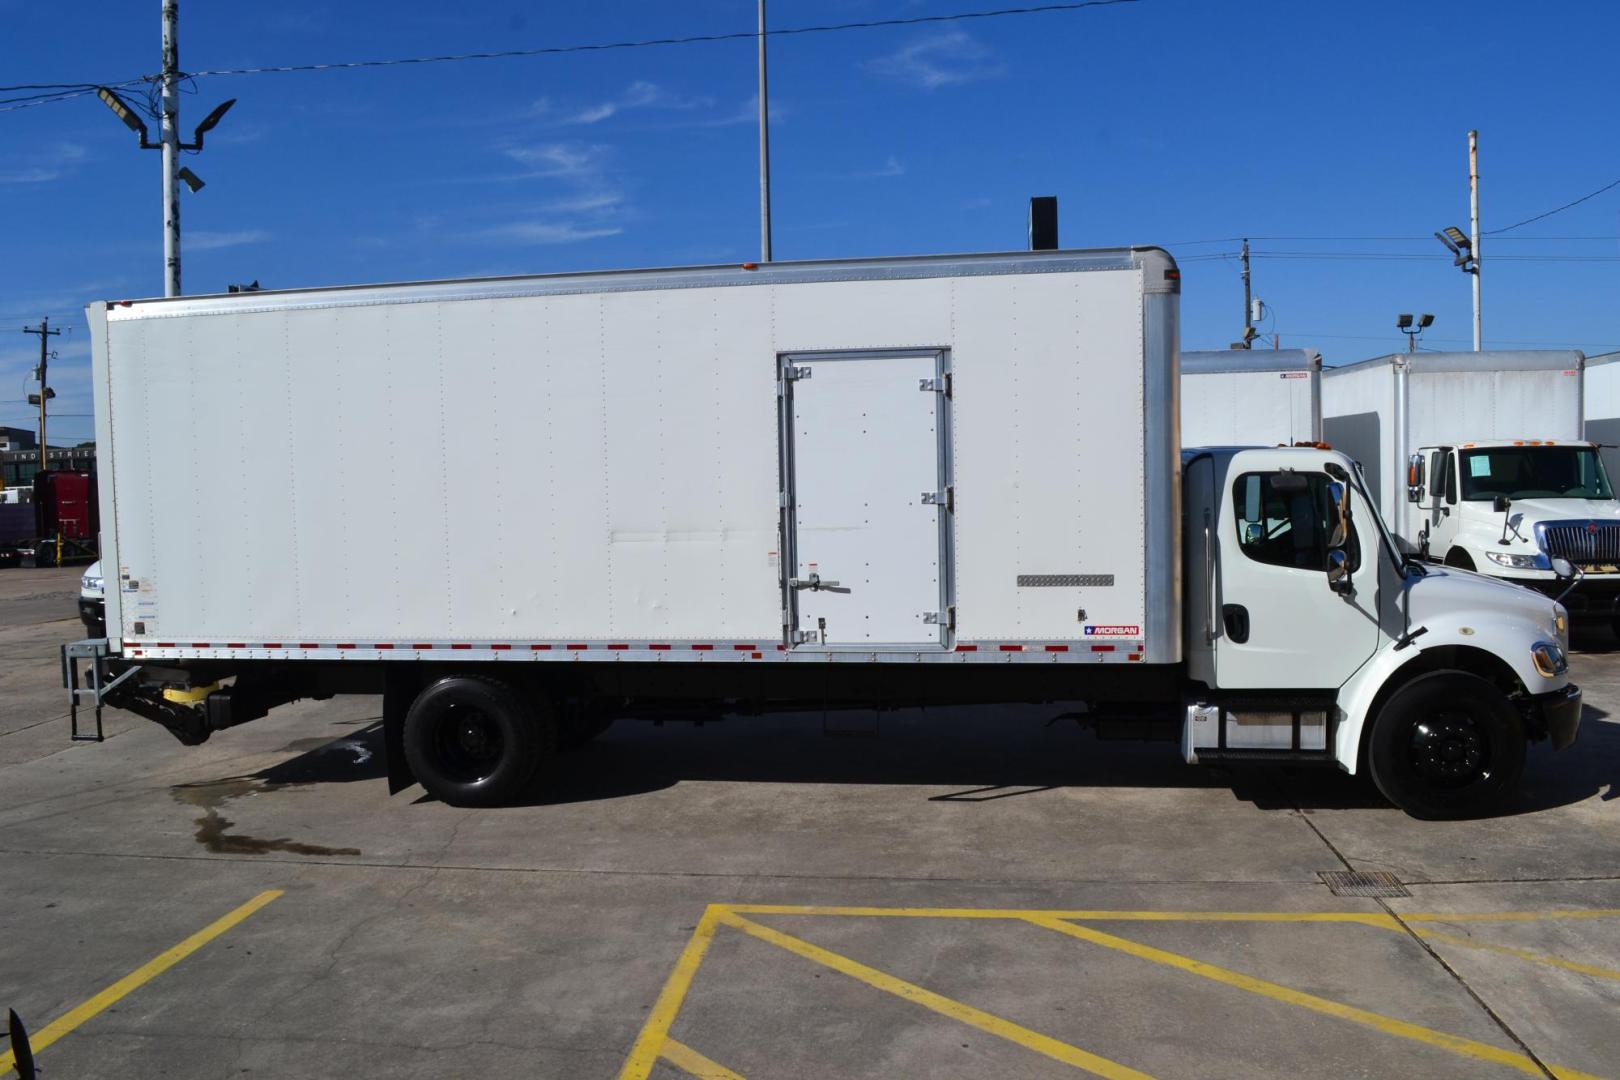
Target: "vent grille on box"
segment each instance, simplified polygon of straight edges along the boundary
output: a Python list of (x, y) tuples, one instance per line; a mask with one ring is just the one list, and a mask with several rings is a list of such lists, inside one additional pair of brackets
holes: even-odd
[(1334, 896), (1357, 897), (1409, 897), (1410, 893), (1394, 874), (1386, 871), (1323, 871), (1318, 874)]

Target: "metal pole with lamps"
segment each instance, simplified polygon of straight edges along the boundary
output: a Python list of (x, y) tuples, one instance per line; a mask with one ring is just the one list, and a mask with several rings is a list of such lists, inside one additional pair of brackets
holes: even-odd
[(1419, 315), (1415, 321), (1411, 314), (1402, 313), (1397, 316), (1397, 327), (1408, 336), (1409, 345), (1407, 352), (1410, 354), (1415, 352), (1415, 339), (1434, 322), (1435, 315), (1426, 313)]
[(766, 0), (758, 0), (758, 112), (761, 234), (761, 262), (770, 262), (772, 258), (768, 108), (767, 43)]

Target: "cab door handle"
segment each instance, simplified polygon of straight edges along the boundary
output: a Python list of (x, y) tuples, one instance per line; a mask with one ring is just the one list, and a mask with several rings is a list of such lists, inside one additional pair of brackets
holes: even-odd
[(1250, 633), (1250, 618), (1246, 607), (1238, 604), (1225, 604), (1222, 609), (1223, 622), (1227, 638), (1237, 644), (1243, 644), (1248, 640)]

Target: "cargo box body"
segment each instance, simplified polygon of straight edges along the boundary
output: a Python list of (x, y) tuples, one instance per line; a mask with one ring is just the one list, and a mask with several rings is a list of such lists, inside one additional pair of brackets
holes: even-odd
[(1182, 352), (1181, 357), (1181, 440), (1184, 447), (1204, 446), (1289, 445), (1321, 441), (1321, 355), (1313, 350), (1234, 350)]
[(1600, 445), (1600, 452), (1611, 482), (1620, 477), (1620, 351), (1586, 358), (1583, 370), (1583, 393), (1584, 437)]
[(92, 306), (108, 628), (115, 649), (135, 658), (614, 661), (1173, 662), (1180, 658), (1176, 406), (1176, 285), (1172, 261), (1156, 248), (722, 267), (241, 294)]

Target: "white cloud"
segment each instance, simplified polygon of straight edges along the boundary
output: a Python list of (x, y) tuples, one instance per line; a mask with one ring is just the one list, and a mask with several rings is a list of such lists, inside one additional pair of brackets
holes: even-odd
[(86, 148), (76, 143), (62, 142), (41, 153), (28, 155), (23, 159), (28, 163), (14, 171), (0, 173), (0, 183), (39, 183), (52, 181), (65, 175), (88, 156)]
[(622, 229), (616, 226), (583, 224), (571, 222), (533, 221), (516, 221), (485, 229), (477, 235), (488, 240), (541, 245), (570, 243), (622, 234)]
[(579, 177), (599, 173), (608, 151), (606, 146), (576, 143), (554, 142), (506, 148), (505, 153), (509, 158), (530, 168), (530, 177)]
[(256, 243), (269, 239), (270, 235), (267, 231), (258, 229), (213, 232), (209, 231), (193, 231), (182, 233), (183, 250), (195, 252), (216, 250)]
[[(584, 125), (598, 123), (626, 111), (640, 109), (688, 110), (712, 106), (712, 99), (703, 97), (683, 98), (649, 81), (639, 80), (630, 84), (624, 91), (612, 98), (583, 107), (556, 118), (558, 123)], [(550, 115), (556, 111), (549, 99), (541, 99), (535, 106), (538, 115)]]
[(582, 193), (578, 195), (554, 200), (544, 205), (545, 212), (563, 214), (577, 214), (602, 213), (621, 207), (625, 200), (620, 192), (603, 189), (599, 191)]
[[(759, 110), (757, 94), (751, 96), (734, 110), (700, 122), (697, 126), (710, 127), (718, 127), (757, 123)], [(788, 111), (777, 101), (772, 101), (768, 107), (769, 118), (772, 123), (778, 123), (788, 115)]]
[(867, 61), (863, 66), (869, 72), (927, 90), (999, 76), (1005, 72), (1005, 66), (997, 60), (993, 51), (961, 29), (934, 33), (916, 40), (893, 53)]

